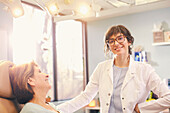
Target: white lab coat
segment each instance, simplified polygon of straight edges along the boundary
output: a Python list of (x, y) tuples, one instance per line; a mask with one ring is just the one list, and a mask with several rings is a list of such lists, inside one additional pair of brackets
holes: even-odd
[[(167, 86), (163, 83), (159, 77), (155, 72), (155, 71), (149, 64), (137, 62), (132, 59), (134, 58), (130, 58), (130, 64), (121, 89), (121, 97), (122, 107), (123, 113), (132, 113), (134, 112), (134, 108), (137, 103), (139, 104), (139, 108), (141, 111), (141, 113), (158, 113), (158, 112), (170, 107), (170, 91)], [(113, 68), (112, 68), (114, 60), (108, 60), (98, 64), (98, 65), (91, 76), (90, 80), (88, 84), (85, 89), (85, 91), (75, 98), (63, 104), (57, 106), (57, 109), (59, 109), (65, 113), (71, 113), (81, 108), (90, 103), (92, 99), (96, 96), (97, 92), (99, 92), (100, 103), (101, 109), (101, 113), (108, 113), (110, 102), (111, 97), (113, 90)], [(146, 98), (147, 98), (150, 91), (151, 90), (161, 99), (159, 99), (155, 101), (145, 102)]]

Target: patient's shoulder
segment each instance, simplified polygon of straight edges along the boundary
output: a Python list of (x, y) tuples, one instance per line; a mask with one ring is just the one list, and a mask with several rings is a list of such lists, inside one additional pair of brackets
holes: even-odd
[(29, 104), (25, 104), (20, 113), (35, 113), (36, 112), (33, 108), (32, 110), (32, 105), (28, 103)]
[(29, 103), (25, 104), (25, 105), (21, 111), (20, 113), (39, 113), (37, 112), (46, 113), (55, 113), (52, 111), (48, 110), (41, 106), (37, 104), (32, 103)]
[(28, 104), (25, 104), (20, 113), (36, 113), (37, 111), (38, 110), (42, 108), (39, 106), (39, 105), (31, 103), (26, 103)]

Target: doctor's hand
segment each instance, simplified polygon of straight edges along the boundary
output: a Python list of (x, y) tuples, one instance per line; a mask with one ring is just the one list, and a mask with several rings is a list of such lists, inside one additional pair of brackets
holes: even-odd
[(136, 113), (140, 113), (140, 111), (138, 107), (138, 105), (137, 103), (134, 109), (136, 112)]

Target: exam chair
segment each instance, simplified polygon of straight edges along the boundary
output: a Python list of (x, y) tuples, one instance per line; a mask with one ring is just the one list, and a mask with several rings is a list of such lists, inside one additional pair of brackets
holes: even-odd
[(0, 61), (0, 113), (19, 113), (22, 107), (21, 104), (20, 106), (13, 94), (12, 91), (9, 75), (9, 68), (13, 66), (13, 63), (9, 61)]

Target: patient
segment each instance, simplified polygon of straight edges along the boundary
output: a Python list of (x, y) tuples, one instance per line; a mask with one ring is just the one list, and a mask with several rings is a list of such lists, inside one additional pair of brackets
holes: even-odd
[(57, 110), (56, 110), (54, 105), (46, 103), (45, 98), (47, 93), (51, 87), (48, 81), (49, 77), (50, 76), (46, 74), (41, 72), (38, 66), (35, 62), (30, 62), (30, 63), (19, 65), (13, 66), (10, 70), (10, 76), (12, 87), (13, 92), (17, 99), (20, 104), (25, 104), (23, 108), (20, 113), (39, 113), (37, 112), (44, 113), (61, 113)]

